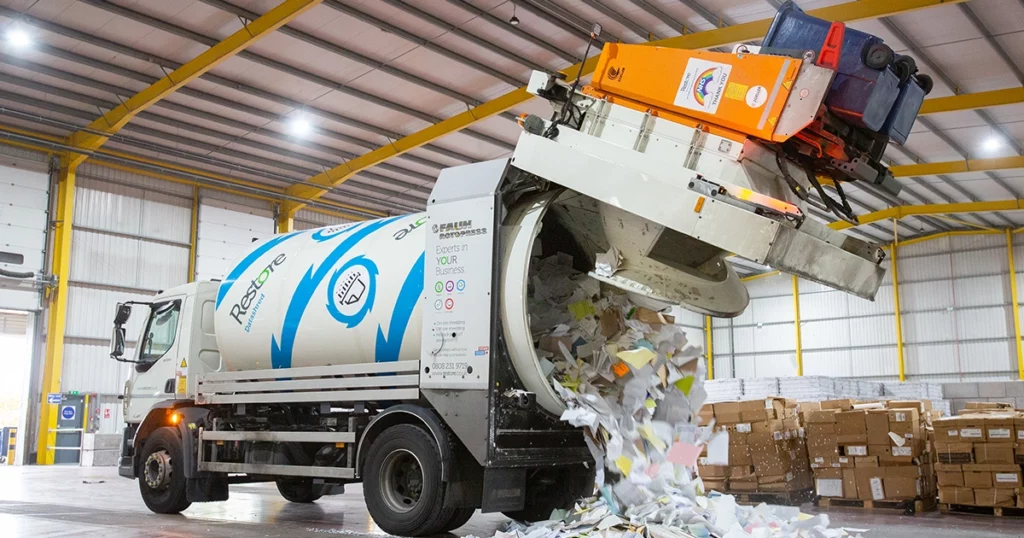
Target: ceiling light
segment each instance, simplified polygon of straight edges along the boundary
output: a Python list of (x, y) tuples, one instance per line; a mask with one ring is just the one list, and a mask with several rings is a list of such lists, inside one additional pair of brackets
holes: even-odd
[(18, 48), (25, 48), (31, 46), (33, 39), (25, 30), (18, 28), (14, 28), (6, 33), (6, 40), (12, 45)]
[(518, 26), (520, 22), (520, 20), (514, 15), (509, 19), (509, 23), (513, 26)]
[(296, 116), (290, 121), (289, 128), (290, 132), (295, 136), (302, 137), (306, 136), (312, 132), (313, 126), (305, 117), (300, 115), (301, 116)]
[(983, 143), (983, 148), (987, 151), (995, 151), (999, 149), (1003, 145), (1003, 141), (997, 136), (989, 136)]

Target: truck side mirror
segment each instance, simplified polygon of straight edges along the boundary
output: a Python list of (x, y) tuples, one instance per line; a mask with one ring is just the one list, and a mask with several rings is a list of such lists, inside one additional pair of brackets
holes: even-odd
[(118, 303), (116, 309), (114, 320), (114, 325), (119, 326), (123, 325), (129, 318), (131, 313), (131, 306), (127, 304), (122, 303)]
[(121, 326), (115, 326), (113, 329), (111, 344), (110, 358), (117, 359), (124, 355), (125, 347), (125, 340), (126, 330)]

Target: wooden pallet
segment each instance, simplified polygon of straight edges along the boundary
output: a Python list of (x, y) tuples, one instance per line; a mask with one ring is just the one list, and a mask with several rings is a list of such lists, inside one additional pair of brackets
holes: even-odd
[(947, 514), (959, 514), (983, 516), (996, 517), (1003, 517), (1024, 518), (1024, 508), (1008, 507), (997, 507), (966, 505), (939, 503), (940, 512)]
[(911, 515), (934, 510), (938, 501), (934, 498), (906, 500), (866, 500), (825, 497), (820, 497), (817, 501), (818, 507), (829, 509), (844, 508), (895, 513), (906, 515)]
[(763, 503), (777, 505), (797, 506), (814, 500), (814, 494), (812, 489), (784, 492), (727, 492), (735, 497), (737, 503), (744, 504), (758, 504)]

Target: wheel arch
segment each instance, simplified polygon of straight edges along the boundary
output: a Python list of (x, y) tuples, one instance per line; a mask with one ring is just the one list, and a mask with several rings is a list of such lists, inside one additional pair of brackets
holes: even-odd
[(441, 481), (448, 481), (450, 477), (453, 452), (448, 429), (433, 410), (412, 404), (398, 404), (385, 410), (372, 419), (364, 431), (358, 442), (356, 458), (356, 471), (357, 477), (361, 477), (368, 450), (378, 436), (384, 431), (392, 426), (403, 424), (408, 424), (416, 426), (424, 430), (432, 436), (439, 450), (441, 465)]
[[(182, 440), (183, 457), (186, 459), (185, 476), (190, 479), (194, 473), (196, 454), (194, 436), (191, 431), (203, 423), (210, 410), (195, 406), (193, 400), (164, 400), (154, 405), (150, 410), (136, 431), (133, 442), (133, 455), (132, 470), (133, 476), (138, 477), (139, 453), (146, 440), (151, 433), (159, 428), (167, 426), (176, 428)], [(174, 422), (171, 417), (176, 414), (180, 415), (178, 421)]]

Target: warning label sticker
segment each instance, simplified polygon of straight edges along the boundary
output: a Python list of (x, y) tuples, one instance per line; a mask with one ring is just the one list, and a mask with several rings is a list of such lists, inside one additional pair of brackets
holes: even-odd
[(708, 61), (697, 58), (690, 58), (684, 71), (674, 102), (676, 106), (713, 114), (716, 113), (726, 87), (732, 66), (721, 63)]

